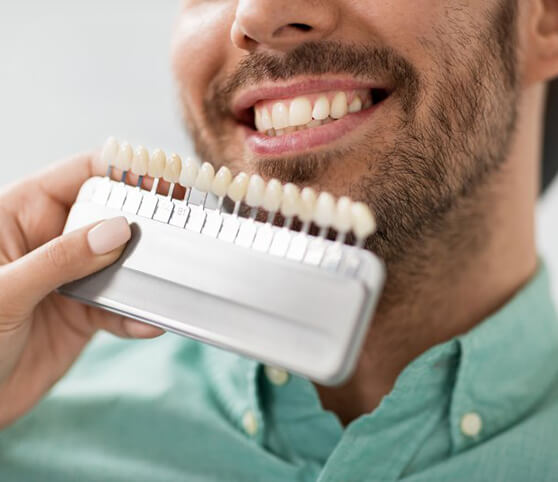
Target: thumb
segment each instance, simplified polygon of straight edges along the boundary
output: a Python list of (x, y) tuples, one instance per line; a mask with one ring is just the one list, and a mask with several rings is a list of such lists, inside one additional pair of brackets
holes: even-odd
[(99, 270), (114, 262), (122, 253), (124, 245), (131, 237), (131, 230), (126, 218), (121, 216), (109, 219), (96, 224), (81, 228), (56, 238), (6, 266), (9, 283), (6, 291), (11, 293), (11, 297), (7, 298), (12, 306), (16, 304), (22, 310), (32, 309), (39, 301), (52, 291), (64, 284), (86, 276)]

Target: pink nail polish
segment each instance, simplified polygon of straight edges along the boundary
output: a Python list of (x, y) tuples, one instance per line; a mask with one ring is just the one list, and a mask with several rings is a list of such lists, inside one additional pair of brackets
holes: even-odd
[(125, 243), (130, 239), (131, 235), (130, 227), (126, 218), (122, 216), (106, 220), (95, 226), (88, 232), (87, 237), (90, 248), (93, 253), (99, 255), (107, 253), (119, 247)]

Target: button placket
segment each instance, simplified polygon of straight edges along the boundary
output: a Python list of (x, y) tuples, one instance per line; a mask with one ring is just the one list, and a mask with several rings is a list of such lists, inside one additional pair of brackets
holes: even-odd
[(265, 375), (269, 382), (276, 386), (282, 386), (286, 384), (289, 379), (289, 374), (283, 369), (271, 366), (265, 366), (264, 369)]
[(242, 418), (242, 425), (244, 430), (246, 434), (252, 437), (257, 434), (259, 426), (257, 418), (255, 414), (252, 410), (248, 409), (244, 414)]

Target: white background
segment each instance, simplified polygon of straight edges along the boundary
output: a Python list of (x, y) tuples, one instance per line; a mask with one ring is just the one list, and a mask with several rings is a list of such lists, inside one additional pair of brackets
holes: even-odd
[[(1, 172), (0, 185), (19, 178), (52, 160), (99, 146), (109, 134), (151, 147), (157, 147), (185, 154), (190, 152), (190, 145), (183, 132), (169, 65), (169, 44), (174, 21), (180, 3), (176, 0), (157, 1), (153, 0), (98, 0), (91, 2), (64, 0), (1, 0), (0, 5), (0, 160)], [(554, 274), (558, 272), (558, 186), (556, 182), (539, 207), (538, 237), (541, 248)]]
[(178, 0), (101, 0), (91, 1), (51, 0), (0, 0), (0, 161), (2, 169), (0, 184), (17, 178), (52, 160), (99, 146), (107, 136), (113, 135), (154, 148), (158, 147), (183, 153), (189, 149), (182, 127), (169, 66), (169, 46), (172, 30), (179, 4)]

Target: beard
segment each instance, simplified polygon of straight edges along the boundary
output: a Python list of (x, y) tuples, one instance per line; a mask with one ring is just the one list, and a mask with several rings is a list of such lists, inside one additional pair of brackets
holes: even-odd
[[(467, 236), (462, 236), (464, 224), (472, 234), (480, 220), (474, 199), (480, 188), (499, 171), (508, 156), (516, 125), (519, 90), (517, 70), (517, 1), (503, 1), (483, 19), (485, 24), (460, 28), (458, 22), (447, 22), (447, 31), (440, 32), (430, 51), (437, 75), (423, 75), (410, 61), (388, 46), (354, 44), (326, 41), (303, 43), (282, 56), (259, 52), (251, 53), (242, 59), (232, 74), (211, 84), (204, 102), (204, 127), (188, 123), (198, 153), (203, 160), (217, 160), (234, 167), (235, 161), (227, 147), (230, 141), (222, 118), (232, 117), (229, 109), (231, 96), (240, 88), (265, 80), (287, 80), (297, 75), (350, 74), (358, 78), (387, 78), (392, 91), (389, 102), (398, 106), (398, 115), (393, 116), (390, 128), (391, 136), (379, 136), (375, 133), (364, 134), (358, 146), (282, 158), (260, 159), (252, 164), (263, 178), (275, 177), (284, 182), (311, 183), (326, 175), (331, 163), (355, 158), (366, 167), (365, 174), (349, 187), (349, 195), (368, 204), (376, 215), (378, 230), (368, 241), (366, 247), (392, 265), (417, 253), (427, 237), (442, 238), (455, 249)], [(469, 238), (479, 238), (478, 231)]]

